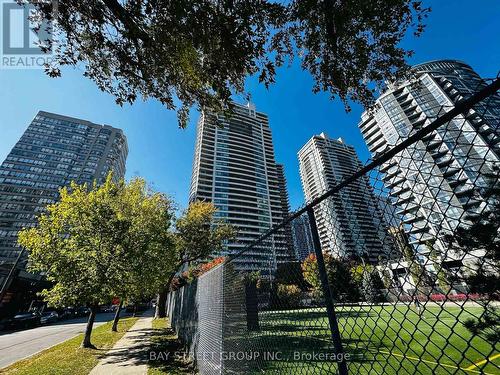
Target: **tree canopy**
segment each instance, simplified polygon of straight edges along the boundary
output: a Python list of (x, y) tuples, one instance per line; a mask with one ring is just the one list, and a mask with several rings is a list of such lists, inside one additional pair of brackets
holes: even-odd
[(99, 187), (95, 185), (89, 190), (86, 185), (71, 184), (70, 188), (63, 188), (60, 192), (60, 201), (47, 207), (47, 213), (40, 216), (38, 226), (21, 231), (19, 235), (19, 243), (28, 249), (31, 270), (44, 273), (49, 281), (54, 283), (54, 287), (43, 292), (49, 302), (54, 305), (68, 305), (109, 303), (113, 296), (127, 297), (135, 293), (138, 288), (144, 293), (157, 289), (159, 276), (171, 265), (162, 259), (168, 259), (174, 244), (171, 230), (173, 215), (172, 205), (169, 199), (162, 194), (149, 192), (144, 180), (136, 179), (126, 185), (123, 181), (115, 185), (110, 174), (105, 183)]
[(205, 259), (212, 255), (217, 254), (222, 248), (225, 241), (231, 239), (235, 236), (235, 231), (234, 227), (220, 220), (215, 220), (216, 207), (211, 203), (199, 201), (192, 202), (180, 218), (176, 221), (176, 231), (178, 268), (183, 264)]
[[(161, 318), (165, 316), (166, 296), (168, 289), (171, 285), (177, 272), (186, 265), (191, 267), (196, 266), (201, 262), (208, 260), (213, 256), (217, 256), (226, 241), (234, 238), (236, 231), (234, 227), (224, 221), (216, 219), (215, 214), (217, 210), (213, 203), (200, 201), (196, 201), (191, 203), (188, 207), (177, 220), (175, 224), (176, 230), (174, 235), (175, 241), (174, 252), (170, 257), (171, 267), (164, 270), (165, 280), (162, 280), (162, 287), (158, 296), (155, 317)], [(214, 263), (223, 261), (219, 260)]]
[(314, 79), (313, 92), (324, 91), (340, 98), (348, 109), (348, 101), (353, 100), (366, 105), (372, 103), (376, 89), (382, 85), (384, 80), (392, 80), (406, 69), (405, 59), (413, 53), (401, 47), (400, 42), (411, 30), (417, 36), (423, 31), (425, 18), (429, 10), (418, 0), (295, 0), (291, 1), (247, 0), (214, 1), (210, 0), (97, 0), (79, 1), (58, 0), (56, 12), (50, 3), (31, 0), (17, 0), (21, 3), (31, 3), (36, 9), (33, 20), (49, 19), (56, 22), (49, 23), (54, 38), (41, 42), (42, 50), (54, 50), (54, 60), (46, 69), (49, 76), (61, 76), (61, 67), (80, 64), (84, 70), (84, 75), (94, 81), (100, 89), (115, 96), (118, 104), (132, 103), (139, 97), (156, 99), (170, 109), (177, 109), (180, 127), (186, 126), (190, 106), (207, 107), (217, 111), (229, 109), (231, 93), (245, 93), (245, 77), (255, 75), (266, 87), (274, 82), (277, 68), (298, 57), (303, 69), (309, 71)]
[[(347, 259), (337, 259), (329, 253), (325, 252), (323, 254), (329, 284), (332, 293), (332, 297), (337, 301), (352, 301), (357, 302), (359, 299), (359, 291), (354, 280), (349, 267), (351, 262)], [(323, 294), (317, 259), (314, 254), (310, 254), (302, 263), (302, 268), (304, 279), (310, 285), (316, 299), (323, 299)]]
[(21, 230), (18, 242), (29, 251), (30, 270), (43, 273), (54, 286), (41, 292), (49, 304), (59, 306), (73, 306), (88, 305), (92, 310), (82, 346), (91, 348), (90, 335), (97, 305), (104, 303), (109, 304), (113, 297), (136, 299), (153, 295), (165, 281), (165, 274), (172, 272), (174, 265), (173, 257), (175, 246), (171, 231), (173, 219), (173, 208), (170, 200), (162, 194), (151, 192), (143, 179), (136, 179), (127, 184), (123, 181), (114, 184), (111, 173), (102, 186), (72, 185), (60, 190), (60, 201), (47, 207), (47, 212), (39, 216), (38, 227)]

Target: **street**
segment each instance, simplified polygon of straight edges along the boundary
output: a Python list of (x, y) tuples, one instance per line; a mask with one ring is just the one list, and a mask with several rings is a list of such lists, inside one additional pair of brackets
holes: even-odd
[[(4, 332), (0, 331), (0, 369), (5, 367), (13, 363), (47, 348), (69, 339), (79, 334), (84, 332), (87, 318), (80, 318), (63, 321), (53, 324), (25, 330), (10, 332)], [(101, 325), (106, 322), (113, 319), (114, 313), (103, 313), (97, 315), (95, 322), (94, 327)]]

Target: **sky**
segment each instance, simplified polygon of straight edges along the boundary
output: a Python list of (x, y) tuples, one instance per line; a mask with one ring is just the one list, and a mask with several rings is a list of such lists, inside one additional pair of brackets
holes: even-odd
[[(188, 129), (178, 129), (175, 112), (168, 110), (152, 100), (119, 107), (110, 95), (100, 92), (93, 82), (82, 76), (82, 71), (77, 69), (64, 70), (62, 78), (49, 78), (40, 70), (0, 70), (0, 161), (3, 161), (38, 111), (43, 110), (122, 128), (127, 137), (129, 149), (126, 178), (142, 176), (157, 190), (168, 194), (176, 201), (179, 208), (187, 207), (198, 112), (193, 112)], [(369, 155), (357, 126), (363, 108), (354, 104), (351, 112), (346, 113), (343, 104), (338, 100), (330, 101), (327, 94), (312, 94), (312, 77), (297, 66), (278, 70), (275, 84), (267, 90), (250, 78), (247, 85), (258, 111), (268, 114), (274, 142), (277, 162), (284, 164), (291, 206), (295, 208), (303, 204), (304, 198), (299, 176), (297, 152), (313, 135), (324, 132), (333, 138), (342, 137), (345, 142), (355, 147), (361, 160), (365, 163)], [(482, 77), (489, 78), (496, 76), (500, 69), (500, 32), (498, 21), (500, 17), (500, 0), (423, 0), (424, 5), (432, 8), (425, 33), (419, 38), (407, 37), (401, 46), (416, 52), (408, 63), (413, 64), (439, 59), (458, 59), (471, 65)]]

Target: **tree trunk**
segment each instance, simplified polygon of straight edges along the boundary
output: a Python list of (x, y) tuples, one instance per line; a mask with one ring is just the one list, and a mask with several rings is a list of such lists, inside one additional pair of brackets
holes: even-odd
[(117, 332), (117, 327), (121, 312), (123, 304), (123, 299), (120, 299), (120, 302), (117, 308), (113, 322), (112, 329), (113, 332)]
[(94, 322), (97, 311), (97, 306), (94, 305), (90, 307), (91, 311), (89, 315), (83, 341), (81, 345), (82, 348), (89, 348), (96, 349), (94, 345), (92, 345), (91, 340), (91, 335)]
[(159, 293), (157, 296), (156, 306), (155, 313), (155, 319), (161, 318), (165, 318), (166, 316), (166, 307), (167, 289), (163, 288)]
[(259, 324), (258, 307), (258, 299), (257, 286), (256, 281), (252, 281), (245, 285), (245, 295), (246, 309), (247, 317), (246, 315), (247, 323), (247, 327), (249, 331), (258, 331), (260, 328)]

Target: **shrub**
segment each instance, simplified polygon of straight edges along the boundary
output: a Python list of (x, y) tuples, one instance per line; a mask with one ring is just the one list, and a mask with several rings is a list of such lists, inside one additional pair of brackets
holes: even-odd
[(443, 294), (433, 294), (430, 296), (430, 300), (434, 302), (444, 302), (446, 300), (446, 296)]
[(461, 293), (462, 294), (452, 294), (448, 295), (448, 298), (453, 301), (464, 301), (468, 298), (467, 297), (465, 294)]
[(296, 285), (292, 284), (286, 285), (288, 284), (278, 284), (277, 291), (277, 296), (279, 300), (280, 307), (285, 307), (289, 308), (298, 307), (300, 304), (301, 293), (301, 289)]

